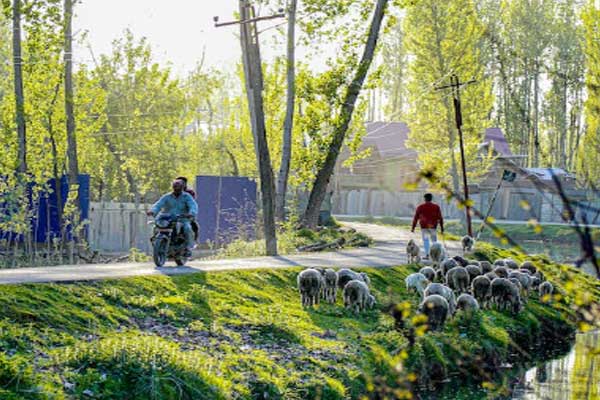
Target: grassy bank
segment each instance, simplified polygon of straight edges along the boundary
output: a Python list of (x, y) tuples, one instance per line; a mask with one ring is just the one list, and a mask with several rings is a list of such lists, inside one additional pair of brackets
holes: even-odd
[[(544, 305), (534, 295), (517, 318), (503, 312), (486, 311), (473, 318), (460, 315), (450, 321), (441, 332), (421, 334), (418, 329), (414, 345), (409, 345), (406, 332), (397, 332), (391, 317), (377, 309), (357, 317), (343, 309), (340, 304), (320, 306), (314, 310), (302, 309), (294, 285), (299, 268), (253, 271), (202, 273), (174, 277), (158, 276), (63, 285), (51, 284), (4, 286), (0, 287), (0, 399), (71, 398), (126, 399), (205, 399), (236, 398), (329, 399), (358, 398), (372, 390), (414, 390), (430, 382), (450, 376), (477, 384), (486, 381), (487, 393), (498, 389), (493, 370), (500, 364), (515, 358), (521, 360), (536, 357), (532, 351), (542, 338), (563, 340), (575, 331), (577, 315), (573, 308), (600, 299), (600, 284), (567, 267), (544, 263), (543, 270), (564, 295)], [(372, 279), (374, 293), (381, 305), (393, 302), (415, 309), (418, 299), (404, 290), (404, 278), (417, 268), (412, 265), (386, 269), (366, 269)], [(508, 255), (488, 246), (481, 246), (480, 258)], [(568, 294), (576, 288), (578, 295)]]

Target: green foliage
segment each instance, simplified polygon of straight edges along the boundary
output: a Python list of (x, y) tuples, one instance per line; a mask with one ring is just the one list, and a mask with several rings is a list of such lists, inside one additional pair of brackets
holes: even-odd
[(410, 107), (408, 118), (410, 129), (408, 146), (418, 151), (419, 161), (425, 169), (434, 169), (440, 176), (451, 177), (454, 190), (458, 192), (458, 169), (459, 161), (457, 132), (455, 127), (454, 108), (450, 89), (437, 91), (435, 87), (447, 84), (454, 73), (463, 82), (475, 79), (475, 84), (464, 86), (461, 90), (465, 150), (468, 170), (472, 178), (477, 178), (487, 170), (490, 161), (485, 153), (481, 159), (477, 157), (484, 129), (489, 127), (489, 115), (493, 101), (491, 81), (485, 74), (485, 69), (479, 48), (483, 37), (484, 27), (477, 14), (475, 4), (472, 0), (442, 1), (426, 0), (408, 8), (404, 24), (406, 50), (412, 55), (413, 59), (409, 66), (408, 96)]
[(585, 103), (585, 114), (587, 129), (581, 144), (581, 152), (579, 169), (585, 180), (596, 185), (600, 177), (600, 78), (600, 11), (593, 0), (589, 0), (583, 16), (583, 20), (585, 32), (585, 37), (584, 45), (587, 69), (585, 83), (586, 81), (587, 99)]

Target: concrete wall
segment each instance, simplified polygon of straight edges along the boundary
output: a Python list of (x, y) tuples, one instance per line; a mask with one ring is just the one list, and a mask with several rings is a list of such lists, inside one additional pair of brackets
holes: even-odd
[(127, 252), (130, 248), (134, 247), (144, 251), (150, 251), (150, 238), (152, 234), (152, 227), (146, 223), (150, 220), (145, 214), (145, 210), (149, 209), (151, 205), (141, 204), (137, 210), (133, 203), (127, 203), (105, 202), (101, 203), (93, 202), (90, 205), (90, 220), (88, 240), (92, 249), (98, 250), (104, 252)]

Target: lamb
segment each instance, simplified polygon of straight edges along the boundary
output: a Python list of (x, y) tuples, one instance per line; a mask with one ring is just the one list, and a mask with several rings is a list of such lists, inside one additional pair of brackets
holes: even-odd
[(438, 242), (431, 244), (431, 246), (429, 252), (429, 256), (432, 262), (432, 265), (435, 267), (439, 266), (442, 261), (446, 258), (446, 251), (442, 244)]
[(471, 252), (475, 242), (473, 238), (470, 235), (466, 235), (461, 238), (461, 242), (463, 253), (464, 255), (467, 251)]
[(457, 255), (452, 258), (452, 259), (456, 261), (458, 266), (459, 263), (459, 265), (464, 267), (468, 265), (469, 264), (468, 260), (458, 255)]
[(478, 301), (474, 297), (467, 293), (463, 293), (458, 297), (457, 302), (457, 309), (462, 310), (469, 313), (479, 311), (480, 307)]
[(343, 292), (344, 306), (358, 313), (364, 310), (366, 306), (369, 302), (368, 296), (370, 295), (369, 289), (367, 285), (364, 281), (360, 280), (351, 280), (344, 286)]
[(534, 264), (530, 261), (526, 261), (522, 263), (520, 267), (522, 269), (528, 270), (531, 275), (535, 274), (537, 270), (537, 269)]
[(446, 282), (449, 287), (453, 290), (458, 293), (464, 293), (468, 291), (469, 281), (469, 274), (465, 267), (454, 267), (447, 272), (446, 277)]
[(522, 293), (524, 293), (525, 294), (524, 299), (529, 295), (529, 291), (531, 287), (531, 280), (530, 276), (526, 273), (518, 272), (519, 271), (515, 271), (510, 273), (508, 277), (509, 279), (514, 278), (518, 280), (522, 288)]
[(545, 281), (539, 285), (538, 292), (539, 290), (539, 297), (543, 300), (545, 300), (544, 297), (552, 295), (554, 290), (552, 283)]
[(322, 273), (324, 280), (323, 296), (326, 301), (332, 304), (336, 302), (337, 293), (338, 277), (338, 273), (332, 269), (325, 269)]
[(375, 298), (372, 294), (368, 294), (365, 303), (365, 309), (372, 309), (377, 303), (376, 299)]
[(417, 292), (422, 298), (424, 293), (425, 288), (429, 282), (427, 278), (424, 274), (420, 273), (413, 273), (406, 277), (405, 282), (407, 291), (413, 290)]
[(427, 279), (428, 281), (433, 282), (435, 277), (435, 270), (431, 267), (424, 267), (418, 272), (424, 275)]
[(519, 269), (519, 266), (517, 262), (512, 259), (509, 258), (504, 260), (505, 262), (505, 266), (513, 270), (515, 270)]
[(484, 274), (492, 271), (492, 266), (490, 262), (488, 261), (480, 261), (480, 266), (482, 269), (482, 273), (484, 273)]
[(471, 281), (476, 277), (482, 275), (482, 268), (477, 265), (467, 265), (469, 266), (465, 267), (469, 275), (469, 281)]
[(454, 313), (456, 306), (456, 298), (452, 290), (448, 287), (442, 284), (438, 283), (430, 283), (426, 288), (424, 294), (425, 297), (436, 294), (441, 296), (445, 298), (449, 306), (449, 312), (451, 315)]
[(477, 276), (471, 283), (471, 292), (475, 299), (480, 303), (482, 307), (486, 307), (489, 301), (491, 293), (491, 280), (487, 276), (483, 275), (481, 276)]
[[(348, 282), (352, 280), (360, 280), (365, 281), (366, 273), (358, 273), (354, 271), (349, 269), (343, 268), (338, 271), (338, 288), (343, 289)], [(370, 279), (369, 281), (368, 283), (370, 283)]]
[(509, 273), (507, 268), (503, 266), (497, 266), (493, 271), (498, 277), (503, 278), (507, 278)]
[(324, 285), (324, 280), (320, 272), (314, 269), (305, 269), (298, 274), (297, 281), (298, 288), (301, 296), (302, 306), (305, 307), (311, 307), (319, 303), (319, 299), (322, 288)]
[(359, 274), (361, 278), (367, 285), (369, 288), (371, 285), (371, 281), (367, 274), (368, 273), (363, 272), (359, 273)]
[(427, 296), (419, 306), (419, 312), (427, 316), (429, 328), (434, 331), (440, 329), (443, 325), (449, 313), (449, 304), (445, 298), (434, 293), (433, 295)]
[(507, 279), (503, 278), (495, 278), (491, 284), (491, 293), (492, 299), (499, 308), (506, 309), (510, 309), (514, 315), (522, 310), (522, 305), (518, 287), (513, 283)]
[(420, 261), (420, 255), (419, 257), (420, 250), (419, 246), (418, 246), (414, 240), (415, 239), (410, 239), (407, 244), (406, 250), (408, 258), (408, 262), (409, 264), (413, 263), (418, 264)]

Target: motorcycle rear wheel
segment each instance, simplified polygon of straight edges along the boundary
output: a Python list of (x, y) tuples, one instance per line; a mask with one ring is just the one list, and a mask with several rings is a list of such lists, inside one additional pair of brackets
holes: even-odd
[(156, 238), (153, 244), (153, 261), (157, 267), (163, 267), (166, 262), (167, 258), (167, 238)]
[(175, 257), (175, 262), (177, 265), (178, 266), (185, 266), (186, 261), (187, 263), (187, 258), (185, 257), (177, 257), (176, 259)]

